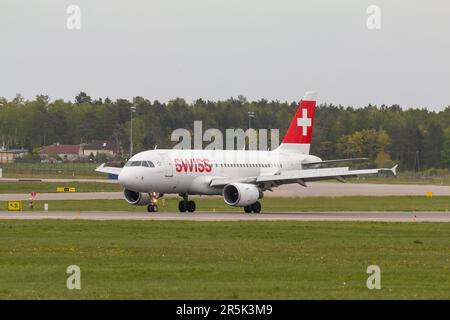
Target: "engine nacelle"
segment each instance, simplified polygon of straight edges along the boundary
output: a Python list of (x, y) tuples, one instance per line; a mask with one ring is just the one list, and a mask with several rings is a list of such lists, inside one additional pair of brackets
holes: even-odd
[(124, 195), (127, 202), (132, 205), (147, 205), (151, 204), (151, 199), (149, 193), (145, 193), (133, 191), (128, 189), (124, 189)]
[(244, 207), (252, 204), (258, 201), (259, 198), (262, 198), (262, 194), (256, 186), (252, 184), (238, 183), (233, 183), (225, 186), (223, 190), (223, 195), (225, 203), (231, 206)]

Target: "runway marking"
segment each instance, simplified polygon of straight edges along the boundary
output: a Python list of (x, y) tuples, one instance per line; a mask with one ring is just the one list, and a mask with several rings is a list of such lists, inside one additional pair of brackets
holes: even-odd
[(35, 212), (22, 212), (18, 213), (2, 211), (0, 214), (0, 220), (30, 220), (51, 219), (74, 220), (120, 220), (165, 221), (362, 221), (385, 222), (450, 222), (450, 212), (330, 212), (285, 212), (275, 213), (249, 214), (231, 212), (209, 213), (205, 212), (191, 213), (190, 214), (174, 212), (162, 213), (119, 212), (105, 212), (101, 211), (79, 212), (74, 211), (58, 212), (47, 212), (43, 211)]

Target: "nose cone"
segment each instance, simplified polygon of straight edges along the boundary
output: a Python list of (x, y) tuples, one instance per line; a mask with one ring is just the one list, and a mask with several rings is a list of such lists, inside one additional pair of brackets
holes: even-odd
[(119, 173), (118, 180), (118, 181), (124, 188), (129, 189), (135, 191), (139, 191), (139, 187), (141, 187), (141, 181), (138, 175), (138, 171), (133, 168), (125, 168)]

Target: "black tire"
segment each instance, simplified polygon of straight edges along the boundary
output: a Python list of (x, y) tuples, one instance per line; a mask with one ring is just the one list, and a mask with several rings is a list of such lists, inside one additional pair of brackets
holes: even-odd
[(259, 201), (255, 202), (255, 203), (251, 205), (251, 211), (255, 213), (260, 213), (261, 211), (261, 205)]
[(191, 213), (195, 211), (196, 207), (196, 205), (194, 201), (187, 201), (186, 207), (188, 212), (192, 212)]
[(154, 206), (150, 204), (150, 205), (147, 206), (147, 211), (150, 212), (154, 212)]
[(179, 212), (186, 212), (187, 210), (187, 201), (180, 201), (179, 204), (178, 209), (179, 207)]
[(251, 213), (252, 211), (251, 206), (245, 206), (244, 208), (244, 212), (247, 213)]
[(158, 207), (155, 203), (153, 206), (153, 212), (158, 212)]

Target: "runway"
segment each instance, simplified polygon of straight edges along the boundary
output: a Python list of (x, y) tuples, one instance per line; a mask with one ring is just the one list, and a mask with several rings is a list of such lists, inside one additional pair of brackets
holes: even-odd
[(231, 212), (220, 212), (211, 213), (205, 212), (187, 213), (169, 212), (165, 213), (127, 212), (46, 212), (42, 211), (36, 212), (12, 212), (2, 211), (0, 214), (0, 220), (9, 220), (13, 219), (24, 220), (56, 219), (69, 220), (130, 220), (153, 221), (353, 221), (396, 222), (450, 222), (450, 212), (301, 212), (289, 212), (250, 214)]
[[(324, 197), (355, 196), (425, 196), (427, 192), (431, 192), (436, 196), (450, 196), (450, 186), (422, 185), (406, 185), (384, 184), (367, 184), (337, 183), (322, 182), (318, 183), (309, 183), (306, 188), (296, 184), (283, 185), (274, 189), (274, 192), (265, 192), (264, 197)], [(38, 193), (36, 200), (88, 200), (111, 199), (123, 199), (123, 192), (102, 192), (78, 193)], [(29, 199), (29, 194), (14, 194), (6, 193), (0, 195), (0, 201), (21, 200), (25, 201)], [(170, 196), (178, 196), (176, 195), (165, 195), (165, 197)]]

